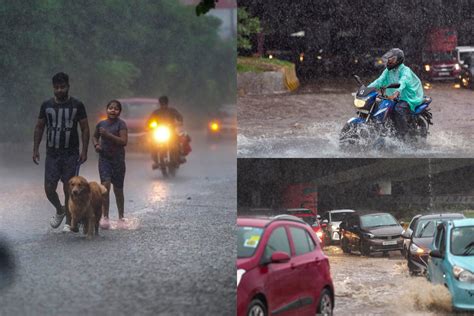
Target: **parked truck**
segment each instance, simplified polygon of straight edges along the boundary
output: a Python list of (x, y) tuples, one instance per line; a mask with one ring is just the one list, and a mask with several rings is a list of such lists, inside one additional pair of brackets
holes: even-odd
[(461, 67), (457, 58), (455, 50), (457, 46), (457, 34), (456, 30), (449, 28), (433, 28), (428, 32), (422, 53), (423, 71), (423, 78), (429, 80), (458, 80), (461, 71)]

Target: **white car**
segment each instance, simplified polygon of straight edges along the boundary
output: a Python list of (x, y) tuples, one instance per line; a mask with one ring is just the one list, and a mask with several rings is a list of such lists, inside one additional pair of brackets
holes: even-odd
[(340, 241), (339, 226), (342, 221), (347, 214), (355, 212), (354, 210), (348, 209), (344, 209), (340, 210), (335, 210), (327, 211), (322, 217), (321, 225), (325, 233), (325, 245), (330, 245), (336, 243)]

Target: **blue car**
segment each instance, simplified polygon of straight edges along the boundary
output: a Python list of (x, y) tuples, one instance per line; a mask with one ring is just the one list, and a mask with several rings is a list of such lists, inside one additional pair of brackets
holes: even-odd
[(461, 219), (441, 223), (437, 227), (433, 241), (432, 248), (428, 262), (427, 277), (430, 282), (437, 284), (444, 284), (448, 289), (451, 294), (453, 307), (457, 310), (474, 311), (474, 219)]

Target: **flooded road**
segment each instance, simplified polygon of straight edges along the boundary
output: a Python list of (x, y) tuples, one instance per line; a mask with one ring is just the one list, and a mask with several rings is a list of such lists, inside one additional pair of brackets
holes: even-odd
[(431, 285), (424, 277), (409, 277), (405, 259), (397, 252), (390, 252), (389, 257), (384, 257), (380, 254), (375, 254), (370, 257), (362, 257), (358, 253), (350, 254), (343, 254), (341, 249), (336, 246), (331, 246), (324, 249), (329, 258), (336, 295), (334, 314), (339, 315), (445, 315), (451, 312), (450, 294), (444, 287)]
[(296, 158), (315, 157), (394, 157), (459, 157), (471, 157), (474, 153), (470, 140), (474, 135), (474, 118), (471, 113), (474, 106), (474, 91), (454, 88), (452, 83), (434, 83), (429, 90), (425, 90), (425, 94), (432, 97), (431, 109), (434, 125), (430, 127), (427, 146), (420, 148), (414, 148), (396, 141), (390, 141), (389, 150), (381, 151), (372, 150), (360, 152), (344, 152), (339, 149), (339, 132), (347, 120), (355, 115), (352, 93), (358, 88), (352, 81), (332, 81), (307, 84), (294, 93), (274, 95), (247, 95), (238, 97), (238, 118), (239, 122), (238, 157), (287, 157)]
[[(204, 135), (193, 134), (193, 151), (188, 157), (188, 162), (180, 168), (175, 179), (165, 179), (157, 172), (151, 171), (151, 160), (148, 154), (126, 151), (127, 174), (125, 178), (125, 215), (127, 226), (116, 229), (117, 210), (115, 200), (112, 195), (110, 213), (112, 224), (111, 230), (100, 230), (98, 237), (88, 241), (82, 234), (66, 234), (50, 227), (49, 220), (54, 211), (45, 196), (43, 187), (44, 155), (42, 150), (40, 166), (35, 166), (31, 160), (31, 146), (0, 146), (0, 248), (2, 240), (7, 240), (16, 265), (8, 287), (0, 288), (0, 315), (7, 315), (157, 315), (213, 315), (232, 314), (235, 309), (235, 234), (236, 176), (235, 143), (208, 144)], [(80, 174), (90, 180), (98, 181), (97, 154), (89, 150), (89, 160), (81, 167)], [(213, 239), (220, 239), (219, 243), (209, 242)]]

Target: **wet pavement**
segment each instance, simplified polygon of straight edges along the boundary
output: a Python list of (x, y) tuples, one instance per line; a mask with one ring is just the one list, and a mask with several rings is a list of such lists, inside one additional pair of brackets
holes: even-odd
[(445, 315), (451, 313), (451, 307), (450, 294), (443, 286), (430, 284), (423, 276), (409, 276), (406, 260), (397, 252), (390, 252), (388, 258), (378, 254), (374, 254), (370, 257), (363, 257), (359, 253), (343, 254), (341, 249), (337, 246), (330, 246), (323, 249), (329, 258), (332, 276), (336, 293), (334, 315)]
[[(125, 315), (133, 314), (192, 315), (219, 315), (235, 313), (235, 262), (236, 174), (235, 143), (208, 144), (202, 135), (194, 134), (191, 153), (186, 164), (179, 168), (176, 179), (164, 179), (156, 172), (152, 172), (149, 155), (139, 153), (127, 153), (127, 171), (125, 183), (125, 216), (128, 220), (126, 226), (100, 232), (100, 236), (90, 241), (82, 235), (61, 233), (61, 228), (54, 230), (49, 227), (49, 218), (53, 215), (53, 211), (43, 192), (44, 153), (39, 167), (31, 163), (31, 146), (2, 147), (0, 168), (0, 238), (8, 243), (15, 257), (15, 269), (13, 283), (0, 290), (0, 315), (50, 314), (84, 314)], [(98, 180), (96, 153), (90, 152), (88, 161), (81, 168), (80, 174), (90, 180)], [(116, 224), (117, 210), (112, 194), (110, 213), (112, 224)]]
[(430, 90), (425, 90), (425, 94), (432, 97), (431, 109), (434, 125), (430, 127), (427, 144), (422, 147), (408, 146), (395, 140), (389, 140), (385, 150), (367, 150), (356, 152), (347, 152), (339, 149), (339, 133), (345, 123), (355, 115), (352, 93), (357, 90), (357, 84), (351, 81), (335, 79), (322, 82), (305, 84), (295, 93), (268, 95), (247, 95), (238, 97), (238, 157), (250, 157), (259, 158), (268, 157), (313, 158), (326, 157), (336, 158), (344, 157), (473, 157), (474, 149), (471, 144), (471, 140), (474, 136), (474, 118), (471, 113), (474, 106), (474, 90), (455, 89), (452, 83), (432, 83)]

